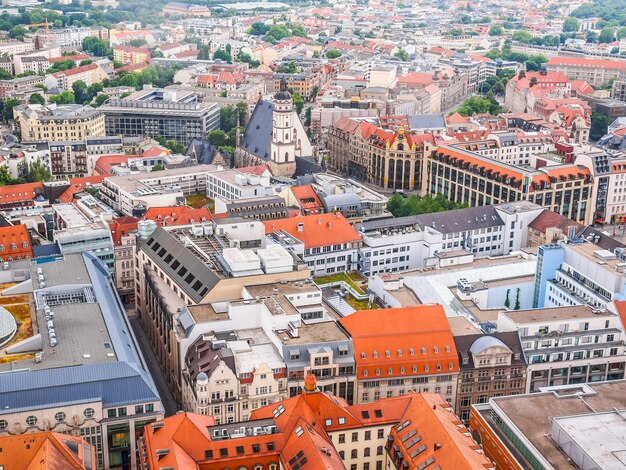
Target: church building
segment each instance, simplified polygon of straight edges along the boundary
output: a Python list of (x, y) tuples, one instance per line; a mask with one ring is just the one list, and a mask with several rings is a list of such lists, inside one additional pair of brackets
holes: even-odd
[(253, 112), (235, 153), (235, 163), (237, 167), (242, 167), (266, 164), (270, 167), (272, 174), (276, 176), (290, 177), (297, 173), (297, 160), (304, 159), (310, 161), (313, 155), (313, 149), (305, 130), (293, 106), (291, 95), (287, 89), (287, 83), (283, 80), (280, 84), (280, 89), (274, 96), (273, 101), (259, 100)]

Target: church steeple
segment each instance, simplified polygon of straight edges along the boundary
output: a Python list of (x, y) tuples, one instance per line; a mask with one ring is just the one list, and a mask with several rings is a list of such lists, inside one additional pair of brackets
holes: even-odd
[(285, 78), (283, 77), (280, 81), (280, 87), (278, 92), (274, 95), (275, 100), (280, 101), (284, 101), (291, 100), (291, 95), (289, 91), (287, 89), (287, 82)]

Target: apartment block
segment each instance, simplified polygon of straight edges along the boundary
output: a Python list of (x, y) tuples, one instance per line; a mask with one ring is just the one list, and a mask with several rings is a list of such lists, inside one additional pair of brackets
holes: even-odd
[(586, 305), (500, 312), (497, 319), (498, 331), (517, 331), (528, 365), (526, 387), (526, 393), (539, 391), (545, 387), (623, 379), (626, 363), (624, 352), (624, 331), (619, 316), (606, 310), (598, 310)]
[(521, 394), (525, 393), (526, 381), (526, 362), (517, 332), (495, 332), (488, 335), (480, 334), (455, 335), (454, 339), (459, 358), (460, 370), (455, 412), (464, 423), (469, 424), (471, 405), (476, 404), (487, 403), (491, 397)]
[[(135, 292), (137, 314), (146, 332), (170, 387), (178, 398), (181, 394), (183, 361), (188, 347), (201, 334), (217, 331), (262, 327), (261, 319), (275, 314), (271, 323), (277, 329), (288, 330), (290, 321), (299, 321), (304, 314), (287, 298), (277, 307), (272, 299), (273, 287), (259, 299), (267, 298), (266, 303), (257, 304), (255, 296), (247, 295), (244, 286), (249, 290), (254, 286), (289, 281), (300, 282), (306, 280), (310, 275), (305, 263), (295, 258), (279, 245), (267, 245), (263, 223), (251, 220), (234, 219), (215, 219), (211, 222), (180, 226), (152, 228), (153, 232), (140, 230), (135, 272), (136, 279)], [(322, 298), (316, 287), (295, 286), (295, 290), (318, 291), (318, 299), (312, 296), (308, 301), (319, 304)], [(323, 308), (317, 307), (311, 314), (312, 318), (323, 317)], [(225, 319), (232, 316), (232, 321), (213, 323), (210, 319)], [(241, 299), (242, 295), (246, 300), (235, 303), (223, 303), (231, 299)], [(193, 307), (215, 302), (204, 309)], [(254, 310), (257, 320), (253, 320), (252, 313), (245, 313)], [(277, 285), (278, 293), (282, 287)]]
[(331, 213), (329, 214), (310, 215), (292, 218), (265, 221), (265, 231), (272, 242), (281, 245), (299, 258), (305, 261), (314, 275), (322, 275), (355, 270), (358, 262), (358, 250), (361, 245), (361, 236), (341, 213)]
[[(14, 118), (20, 129), (23, 141), (71, 141), (82, 140), (92, 137), (101, 137), (105, 136), (104, 116), (100, 110), (89, 106), (68, 104), (69, 105), (24, 105), (16, 106), (13, 110)], [(69, 167), (64, 161), (62, 167), (72, 168), (73, 165), (80, 166), (80, 164), (74, 164), (70, 162)]]
[(207, 189), (207, 173), (216, 168), (211, 165), (196, 165), (152, 172), (133, 174), (125, 176), (111, 176), (104, 179), (101, 194), (102, 200), (112, 208), (130, 216), (141, 217), (150, 207), (164, 207), (184, 204), (184, 197), (193, 194), (205, 194)]

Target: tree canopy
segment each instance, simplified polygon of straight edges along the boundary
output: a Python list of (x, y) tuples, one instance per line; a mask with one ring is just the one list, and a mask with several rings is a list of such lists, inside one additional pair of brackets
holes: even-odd
[(399, 217), (438, 212), (462, 208), (467, 206), (450, 201), (440, 194), (434, 197), (428, 196), (420, 198), (414, 195), (404, 198), (400, 193), (394, 193), (388, 201), (387, 206), (387, 210), (392, 213), (395, 217)]

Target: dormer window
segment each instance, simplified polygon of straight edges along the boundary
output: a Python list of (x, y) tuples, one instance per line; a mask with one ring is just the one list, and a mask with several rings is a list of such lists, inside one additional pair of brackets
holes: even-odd
[(445, 351), (449, 353), (451, 350), (450, 351), (450, 346), (448, 345), (445, 346)]
[(377, 351), (374, 351), (373, 353), (373, 357), (376, 358), (378, 358), (378, 354)]
[(414, 348), (410, 348), (410, 350), (409, 351), (411, 356), (414, 356), (415, 352)]
[(376, 372), (376, 376), (380, 376), (380, 370), (378, 367), (375, 372)]
[(387, 349), (385, 353), (386, 357), (390, 357), (390, 351), (388, 350)]
[(361, 358), (364, 359), (366, 358), (366, 355), (363, 351), (361, 354)]
[(437, 346), (436, 346), (432, 349), (434, 349), (434, 353), (437, 354), (438, 354), (439, 351)]
[(402, 349), (398, 349), (398, 356), (401, 357), (403, 353), (402, 354)]
[(427, 352), (426, 348), (424, 347), (422, 347), (422, 354), (424, 354), (424, 356)]

